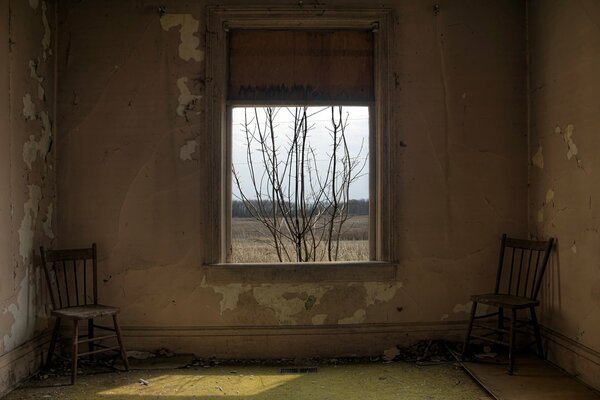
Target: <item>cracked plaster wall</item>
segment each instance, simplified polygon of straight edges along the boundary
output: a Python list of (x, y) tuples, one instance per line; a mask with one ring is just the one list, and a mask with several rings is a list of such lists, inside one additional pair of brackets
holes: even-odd
[[(58, 242), (60, 246), (83, 246), (95, 241), (99, 244), (100, 270), (100, 297), (120, 307), (129, 347), (150, 349), (162, 346), (206, 356), (250, 357), (361, 354), (380, 354), (393, 344), (414, 340), (421, 332), (446, 338), (460, 330), (468, 294), (491, 288), (500, 233), (523, 235), (527, 232), (526, 184), (525, 11), (522, 1), (441, 1), (437, 14), (429, 1), (388, 0), (384, 5), (394, 10), (394, 36), (391, 40), (391, 90), (394, 98), (391, 143), (396, 235), (398, 266), (373, 273), (363, 267), (276, 270), (257, 267), (246, 271), (202, 266), (207, 254), (210, 210), (204, 200), (211, 189), (204, 112), (204, 77), (205, 2), (170, 1), (162, 19), (152, 1), (81, 2), (68, 0), (60, 3), (58, 118)], [(330, 1), (327, 5), (364, 6), (364, 1)]]
[(600, 3), (592, 0), (577, 1), (553, 0), (549, 1), (532, 1), (530, 5), (531, 93), (530, 181), (529, 220), (531, 234), (542, 237), (556, 236), (558, 242), (550, 264), (542, 295), (542, 322), (548, 329), (548, 350), (550, 359), (595, 387), (600, 388), (600, 257), (598, 251), (600, 239), (600, 187), (599, 183), (600, 165), (600, 73)]
[(49, 245), (54, 234), (55, 176), (52, 123), (54, 104), (54, 70), (50, 22), (55, 18), (53, 4), (43, 0), (36, 2), (1, 0), (0, 5), (0, 35), (3, 39), (0, 45), (0, 395), (36, 370), (39, 365), (42, 349), (38, 344), (47, 327), (47, 314), (45, 306), (45, 288), (40, 267), (35, 254), (39, 245)]

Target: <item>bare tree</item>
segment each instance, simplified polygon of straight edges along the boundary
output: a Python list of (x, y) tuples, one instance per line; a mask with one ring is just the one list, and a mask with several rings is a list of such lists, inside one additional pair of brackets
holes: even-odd
[[(363, 142), (357, 154), (351, 155), (346, 136), (348, 117), (341, 106), (321, 108), (310, 114), (308, 107), (282, 108), (246, 108), (242, 125), (246, 149), (246, 161), (252, 189), (244, 191), (239, 172), (233, 167), (232, 175), (239, 197), (251, 216), (262, 224), (269, 233), (269, 243), (274, 249), (279, 261), (291, 261), (302, 262), (328, 260), (333, 261), (338, 259), (340, 240), (344, 226), (349, 217), (348, 210), (350, 187), (361, 175), (366, 165), (366, 157), (361, 157), (364, 146)], [(327, 111), (329, 142), (324, 161), (317, 158), (319, 153), (310, 142), (311, 132), (316, 128), (312, 118)], [(292, 126), (282, 127), (275, 121), (279, 112), (288, 112), (292, 118)]]

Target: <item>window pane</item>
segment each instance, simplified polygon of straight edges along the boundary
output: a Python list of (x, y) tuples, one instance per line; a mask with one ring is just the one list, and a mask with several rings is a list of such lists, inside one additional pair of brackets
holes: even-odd
[(232, 262), (324, 261), (368, 260), (369, 218), (368, 214), (369, 184), (369, 114), (368, 107), (298, 107), (234, 108), (232, 112)]

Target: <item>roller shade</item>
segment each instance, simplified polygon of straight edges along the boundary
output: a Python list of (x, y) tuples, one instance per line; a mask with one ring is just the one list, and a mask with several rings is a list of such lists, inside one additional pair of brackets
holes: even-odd
[(370, 101), (374, 100), (373, 69), (373, 32), (365, 30), (309, 31), (305, 30), (240, 30), (229, 31), (229, 64), (228, 99), (244, 101), (292, 101)]

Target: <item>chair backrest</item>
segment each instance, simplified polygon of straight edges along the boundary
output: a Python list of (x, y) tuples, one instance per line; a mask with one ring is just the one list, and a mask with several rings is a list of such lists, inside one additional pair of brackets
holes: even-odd
[[(53, 309), (59, 309), (67, 307), (98, 304), (97, 286), (97, 258), (96, 245), (95, 242), (90, 248), (55, 250), (45, 250), (44, 247), (40, 247), (41, 259), (52, 303)], [(91, 266), (92, 270), (88, 271)]]
[(529, 240), (510, 238), (505, 234), (502, 236), (495, 290), (495, 294), (504, 294), (520, 296), (535, 300), (541, 287), (543, 276), (547, 266), (551, 250), (554, 242), (553, 237), (546, 241)]

